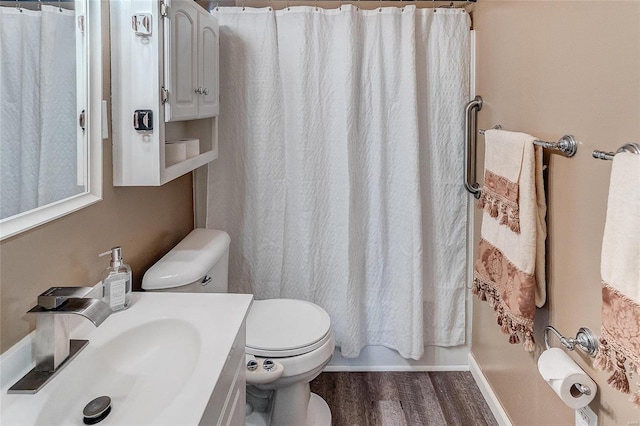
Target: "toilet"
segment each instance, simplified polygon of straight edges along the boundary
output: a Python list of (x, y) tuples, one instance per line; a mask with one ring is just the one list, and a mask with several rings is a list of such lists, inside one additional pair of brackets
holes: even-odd
[[(335, 345), (329, 316), (324, 309), (307, 301), (288, 299), (255, 300), (247, 316), (246, 333), (247, 425), (274, 426), (330, 426), (331, 414), (328, 406), (322, 398), (310, 392), (309, 383), (319, 375), (331, 358)], [(220, 293), (228, 291), (228, 267), (230, 236), (224, 231), (196, 228), (144, 274), (142, 285), (143, 290), (150, 291)]]

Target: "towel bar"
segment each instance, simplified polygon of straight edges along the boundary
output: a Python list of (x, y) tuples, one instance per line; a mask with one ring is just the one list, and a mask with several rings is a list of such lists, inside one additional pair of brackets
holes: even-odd
[[(550, 142), (539, 140), (537, 139), (533, 141), (534, 145), (540, 146), (546, 149), (550, 149), (555, 150), (562, 152), (564, 156), (571, 157), (575, 155), (577, 151), (577, 141), (573, 135), (568, 134), (560, 138), (558, 142)], [(487, 130), (480, 129), (478, 134), (484, 135)], [(502, 129), (502, 125), (496, 125), (491, 129)]]
[[(493, 126), (491, 129), (500, 130), (502, 129), (502, 126), (498, 124), (498, 125)], [(486, 129), (479, 129), (478, 133), (482, 135), (484, 135), (486, 131)]]
[[(476, 132), (484, 136), (485, 130), (481, 129), (477, 130), (477, 113), (482, 109), (483, 101), (482, 97), (476, 96), (473, 100), (468, 103), (465, 108), (465, 156), (464, 185), (467, 191), (473, 195), (478, 200), (481, 195), (480, 185), (476, 181), (476, 160), (475, 156), (476, 140)], [(577, 151), (577, 142), (574, 136), (567, 134), (562, 137), (558, 142), (550, 142), (534, 139), (533, 143), (544, 148), (560, 151), (565, 157), (571, 157), (575, 155)], [(502, 125), (495, 125), (492, 129), (502, 129)], [(473, 182), (468, 179), (471, 177)]]
[(636, 143), (628, 143), (618, 148), (617, 152), (609, 152), (598, 150), (594, 150), (592, 153), (592, 157), (596, 159), (609, 160), (613, 160), (614, 156), (618, 153), (624, 152), (628, 152), (640, 155), (640, 145)]
[(535, 139), (533, 143), (538, 146), (548, 149), (557, 150), (563, 153), (563, 155), (567, 157), (571, 157), (575, 155), (577, 151), (577, 141), (573, 135), (568, 134), (560, 138), (558, 142), (548, 142)]

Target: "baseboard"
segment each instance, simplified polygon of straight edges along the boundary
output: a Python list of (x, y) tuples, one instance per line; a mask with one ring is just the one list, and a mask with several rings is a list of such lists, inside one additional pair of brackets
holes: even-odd
[(507, 414), (480, 368), (472, 353), (469, 353), (468, 357), (469, 363), (469, 370), (474, 378), (475, 381), (488, 405), (497, 421), (500, 426), (513, 426)]

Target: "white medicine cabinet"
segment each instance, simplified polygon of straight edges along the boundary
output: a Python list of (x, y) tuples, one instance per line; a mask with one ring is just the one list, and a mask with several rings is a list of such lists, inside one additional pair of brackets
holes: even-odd
[(114, 186), (158, 186), (193, 170), (217, 158), (219, 99), (219, 32), (217, 20), (193, 0), (124, 0), (110, 2), (113, 123)]
[(169, 35), (167, 50), (167, 58), (165, 62), (166, 88), (172, 95), (165, 104), (165, 121), (186, 120), (204, 118), (219, 115), (218, 50), (218, 28), (211, 15), (200, 8), (195, 8), (192, 1), (182, 2), (174, 2), (168, 10), (165, 26)]

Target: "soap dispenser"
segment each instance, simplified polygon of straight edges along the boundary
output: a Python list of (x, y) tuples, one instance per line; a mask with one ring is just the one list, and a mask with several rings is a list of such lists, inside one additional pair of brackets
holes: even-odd
[(132, 284), (132, 277), (130, 265), (125, 264), (122, 258), (122, 248), (119, 246), (113, 248), (109, 251), (100, 254), (99, 256), (105, 256), (111, 253), (111, 259), (110, 266), (104, 272), (102, 280), (103, 290), (103, 301), (109, 305), (114, 312), (128, 308), (130, 304), (130, 300)]

